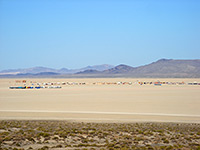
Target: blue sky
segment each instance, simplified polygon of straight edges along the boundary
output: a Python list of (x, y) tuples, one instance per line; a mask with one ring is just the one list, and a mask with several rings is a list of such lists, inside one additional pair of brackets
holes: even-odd
[(106, 64), (110, 64), (114, 65), (123, 64), (134, 66), (144, 65), (162, 58), (179, 59), (200, 59), (200, 0), (0, 0), (0, 70), (22, 68), (38, 66), (42, 66), (56, 68), (79, 68), (89, 65)]

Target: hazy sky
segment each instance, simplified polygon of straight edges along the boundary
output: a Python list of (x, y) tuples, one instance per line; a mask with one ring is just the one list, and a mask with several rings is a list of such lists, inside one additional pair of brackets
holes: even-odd
[(183, 59), (200, 59), (200, 0), (0, 0), (0, 70), (41, 66), (56, 68), (77, 68), (89, 65), (106, 64), (117, 65), (121, 63), (133, 66), (143, 65), (162, 58)]

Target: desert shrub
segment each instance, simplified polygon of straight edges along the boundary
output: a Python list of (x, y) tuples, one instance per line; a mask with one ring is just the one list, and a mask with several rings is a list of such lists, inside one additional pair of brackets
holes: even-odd
[(79, 143), (77, 147), (87, 147), (89, 145), (81, 143), (80, 144)]
[(127, 147), (123, 147), (119, 149), (123, 150), (129, 150), (131, 148)]
[(48, 134), (50, 133), (42, 132), (38, 134), (38, 136), (47, 137), (51, 136)]
[(121, 147), (118, 143), (117, 145), (114, 145), (114, 148), (117, 149)]
[(62, 145), (58, 144), (60, 145), (56, 145), (55, 148), (62, 148)]
[(37, 149), (40, 150), (48, 150), (50, 148), (47, 146), (42, 146), (44, 147)]
[(170, 146), (167, 147), (166, 150), (170, 150), (174, 149), (174, 147), (170, 145)]
[(68, 147), (73, 147), (70, 145), (65, 145), (66, 149)]
[(0, 133), (0, 136), (6, 137), (5, 136), (9, 135), (9, 132), (5, 131), (5, 132)]

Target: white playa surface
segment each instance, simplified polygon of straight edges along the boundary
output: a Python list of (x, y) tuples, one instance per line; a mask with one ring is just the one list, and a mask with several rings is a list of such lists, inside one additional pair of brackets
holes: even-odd
[[(65, 85), (60, 89), (9, 89), (9, 86), (16, 86), (15, 80), (23, 80), (21, 79), (0, 79), (0, 119), (26, 119), (30, 120), (34, 119), (43, 120), (71, 120), (75, 121), (116, 122), (133, 122), (137, 121), (164, 122), (193, 122), (200, 123), (200, 85), (164, 85), (160, 86), (148, 85), (91, 85)], [(158, 79), (134, 79), (128, 78), (124, 79), (120, 78), (113, 79), (108, 78), (104, 79), (25, 79), (29, 82), (73, 82), (84, 82), (88, 83), (99, 82), (130, 82), (134, 83), (138, 80), (143, 81), (157, 81)], [(159, 79), (161, 81), (193, 82), (195, 81), (200, 82), (200, 79)]]

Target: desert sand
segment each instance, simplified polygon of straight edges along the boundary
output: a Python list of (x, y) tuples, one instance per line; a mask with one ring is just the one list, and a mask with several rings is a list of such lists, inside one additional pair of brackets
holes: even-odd
[[(160, 86), (148, 85), (135, 85), (137, 84), (128, 85), (65, 85), (60, 89), (9, 89), (9, 86), (13, 86), (18, 85), (14, 82), (21, 79), (0, 79), (0, 119), (5, 120), (5, 119), (42, 120), (67, 120), (80, 121), (103, 122), (139, 122), (137, 121), (146, 122), (183, 122), (200, 123), (200, 85), (164, 85)], [(196, 81), (200, 83), (200, 79), (144, 79), (122, 78), (74, 79), (52, 79), (48, 78), (44, 79), (33, 79), (29, 78), (27, 82), (84, 82), (90, 83), (97, 82), (136, 82), (137, 80), (142, 81), (155, 81), (159, 80), (161, 81), (192, 82)]]

